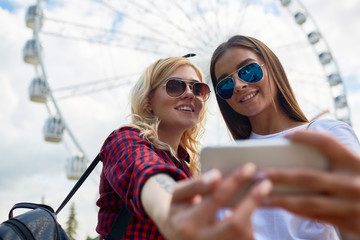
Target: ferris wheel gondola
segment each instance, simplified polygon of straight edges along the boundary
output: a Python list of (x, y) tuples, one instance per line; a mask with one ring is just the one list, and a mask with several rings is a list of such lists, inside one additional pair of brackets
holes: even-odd
[(66, 174), (68, 179), (73, 180), (78, 180), (79, 178), (87, 168), (87, 160), (83, 154), (81, 153), (79, 153), (75, 155), (70, 157), (67, 159), (66, 170)]
[(46, 103), (47, 99), (48, 91), (47, 87), (44, 81), (41, 77), (35, 77), (31, 82), (31, 83), (29, 87), (29, 96), (31, 101), (42, 103)]
[[(65, 18), (61, 15), (50, 11), (49, 16), (44, 13), (44, 2), (37, 0), (37, 4), (29, 7), (26, 16), (26, 25), (33, 30), (34, 37), (24, 46), (24, 61), (34, 65), (36, 69), (36, 75), (29, 88), (30, 100), (45, 103), (53, 122), (61, 122), (58, 141), (64, 140), (62, 134), (66, 131), (75, 148), (69, 161), (75, 162), (81, 159), (82, 165), (87, 162), (86, 154), (72, 132), (59, 107), (60, 100), (74, 98), (81, 95), (88, 95), (106, 91), (111, 95), (114, 90), (128, 86), (138, 74), (137, 68), (142, 69), (151, 59), (168, 56), (181, 56), (190, 52), (195, 52), (197, 56), (193, 59), (203, 70), (208, 81), (208, 66), (211, 52), (218, 44), (234, 34), (252, 35), (271, 44), (277, 55), (281, 58), (292, 82), (295, 93), (309, 118), (315, 118), (328, 112), (338, 119), (351, 124), (350, 109), (347, 102), (346, 90), (341, 77), (340, 71), (328, 45), (310, 13), (299, 0), (276, 0), (246, 1), (224, 0), (204, 2), (189, 0), (178, 1), (156, 0), (143, 1), (139, 0), (95, 0), (89, 2), (90, 8), (96, 9), (96, 13), (103, 12), (107, 17), (102, 24), (88, 18), (84, 21)], [(43, 52), (58, 48), (55, 46), (43, 48), (39, 38), (54, 38), (67, 44), (76, 43), (76, 47), (67, 50), (70, 56), (63, 56), (68, 62), (67, 67), (75, 69), (81, 67), (70, 62), (76, 55), (71, 52), (81, 48), (81, 44), (89, 46), (92, 51), (100, 50), (95, 57), (85, 50), (81, 51), (90, 59), (85, 63), (89, 65), (83, 72), (78, 71), (71, 85), (51, 87), (47, 78), (57, 68), (46, 68), (42, 58)], [(109, 74), (110, 58), (122, 66), (121, 71), (114, 67), (114, 74)], [(97, 62), (104, 53), (110, 55), (102, 65), (90, 66), (90, 62)], [(75, 179), (76, 171), (73, 171), (68, 179)], [(123, 107), (125, 100), (121, 100), (117, 107)], [(102, 68), (102, 73), (95, 72), (96, 68)], [(92, 103), (97, 104), (103, 95)], [(115, 52), (123, 58), (115, 58)], [(75, 4), (70, 1), (63, 4)], [(210, 103), (214, 104), (214, 99), (210, 99)], [(93, 77), (85, 81), (80, 79), (88, 78)], [(78, 77), (87, 73), (86, 77)], [(64, 79), (71, 78), (68, 74)], [(108, 102), (101, 106), (107, 106)]]

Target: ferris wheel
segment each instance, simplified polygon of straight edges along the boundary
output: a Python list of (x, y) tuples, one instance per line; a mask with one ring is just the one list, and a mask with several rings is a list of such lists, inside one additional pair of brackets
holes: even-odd
[[(159, 58), (170, 56), (182, 56), (188, 53), (197, 53), (192, 59), (203, 71), (208, 82), (209, 63), (212, 52), (216, 46), (233, 35), (238, 34), (253, 36), (264, 42), (273, 49), (283, 64), (298, 100), (308, 119), (316, 118), (325, 113), (331, 114), (338, 119), (351, 125), (350, 110), (347, 101), (346, 92), (337, 63), (324, 37), (311, 14), (299, 0), (210, 0), (206, 1), (186, 0), (91, 0), (78, 2), (74, 1), (49, 1), (37, 0), (36, 4), (28, 8), (26, 15), (26, 24), (33, 32), (33, 38), (26, 42), (23, 53), (25, 62), (35, 66), (35, 74), (29, 88), (30, 100), (44, 104), (49, 114), (44, 126), (44, 140), (54, 142), (65, 142), (70, 155), (67, 165), (67, 175), (69, 179), (78, 179), (88, 164), (87, 154), (94, 146), (91, 141), (98, 138), (102, 141), (112, 126), (119, 126), (125, 122), (124, 116), (129, 113), (127, 95), (132, 84), (148, 64)], [(215, 98), (211, 96), (209, 109), (216, 108)], [(220, 131), (209, 127), (207, 131), (214, 134)], [(98, 151), (100, 142), (95, 143)]]

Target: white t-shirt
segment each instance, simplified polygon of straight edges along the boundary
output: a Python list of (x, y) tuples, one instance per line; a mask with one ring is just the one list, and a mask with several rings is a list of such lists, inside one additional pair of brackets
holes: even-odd
[(325, 118), (323, 119), (319, 119), (308, 124), (303, 125), (277, 133), (273, 134), (265, 135), (260, 135), (252, 132), (249, 139), (265, 139), (282, 138), (287, 134), (294, 131), (299, 130), (304, 130), (307, 128), (313, 131), (319, 131), (325, 133), (327, 133), (332, 136), (338, 140), (356, 154), (360, 155), (360, 144), (358, 139), (352, 128), (347, 124), (341, 121), (329, 118)]
[[(289, 212), (281, 208), (259, 208), (253, 213), (252, 220), (254, 228), (254, 236), (256, 240), (321, 240), (335, 240), (340, 239), (334, 226), (322, 223), (316, 220), (304, 218)], [(360, 155), (360, 146), (359, 141), (351, 127), (343, 122), (331, 119), (320, 119), (313, 122), (308, 126), (308, 124), (293, 128), (279, 133), (267, 135), (259, 135), (251, 132), (250, 139), (262, 139), (281, 138), (288, 133), (297, 130), (303, 130), (308, 127), (311, 130), (326, 132), (336, 138), (350, 149)]]

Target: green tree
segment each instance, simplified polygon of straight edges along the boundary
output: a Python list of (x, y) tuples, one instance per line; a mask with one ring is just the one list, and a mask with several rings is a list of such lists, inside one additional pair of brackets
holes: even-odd
[(69, 218), (68, 219), (66, 223), (66, 232), (70, 240), (74, 240), (77, 238), (75, 238), (78, 225), (78, 223), (76, 219), (75, 205), (73, 202), (71, 205)]
[(95, 237), (96, 238), (92, 238), (88, 236), (87, 236), (86, 240), (99, 240), (99, 236)]

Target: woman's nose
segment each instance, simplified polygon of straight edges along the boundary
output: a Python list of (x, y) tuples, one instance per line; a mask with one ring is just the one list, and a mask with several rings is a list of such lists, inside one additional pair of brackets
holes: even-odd
[(240, 91), (248, 86), (248, 83), (242, 80), (236, 75), (233, 79), (234, 83), (234, 91)]
[(189, 84), (186, 84), (186, 88), (184, 93), (183, 94), (184, 98), (185, 97), (193, 98), (194, 96), (193, 90), (193, 86)]

